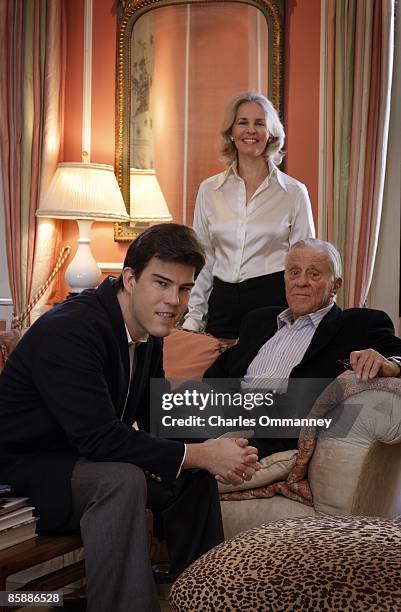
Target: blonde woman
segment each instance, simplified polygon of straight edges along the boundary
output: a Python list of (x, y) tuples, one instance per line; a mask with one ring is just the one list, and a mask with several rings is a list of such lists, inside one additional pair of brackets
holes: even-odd
[(205, 330), (219, 338), (237, 338), (241, 321), (249, 311), (259, 307), (286, 305), (284, 285), (284, 260), (290, 246), (299, 240), (314, 237), (315, 232), (310, 201), (305, 185), (280, 171), (277, 166), (282, 161), (285, 133), (277, 112), (266, 97), (256, 92), (246, 92), (238, 95), (228, 102), (221, 132), (223, 143), (221, 151), (228, 163), (228, 170), (202, 181), (197, 196), (193, 226), (206, 251), (206, 264), (198, 277), (189, 302), (189, 309), (184, 321), (183, 328), (195, 331)]

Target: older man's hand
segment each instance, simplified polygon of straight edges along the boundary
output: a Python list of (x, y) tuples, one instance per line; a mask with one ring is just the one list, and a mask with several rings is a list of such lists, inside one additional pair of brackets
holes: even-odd
[(373, 349), (365, 349), (363, 350), (350, 352), (350, 364), (358, 379), (365, 381), (375, 377), (397, 377), (400, 373), (400, 368), (397, 364), (390, 361)]

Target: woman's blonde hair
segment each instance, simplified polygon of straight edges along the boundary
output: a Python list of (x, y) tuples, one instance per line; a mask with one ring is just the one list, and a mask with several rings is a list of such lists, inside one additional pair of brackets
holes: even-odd
[(266, 116), (266, 126), (270, 134), (267, 146), (264, 155), (266, 162), (272, 161), (276, 164), (280, 164), (284, 155), (282, 148), (284, 144), (285, 136), (284, 129), (277, 112), (270, 100), (263, 95), (255, 91), (248, 91), (239, 94), (228, 101), (226, 108), (221, 130), (222, 142), (221, 151), (222, 155), (230, 165), (237, 157), (237, 150), (231, 136), (231, 130), (235, 120), (238, 108), (243, 102), (254, 102), (260, 105)]

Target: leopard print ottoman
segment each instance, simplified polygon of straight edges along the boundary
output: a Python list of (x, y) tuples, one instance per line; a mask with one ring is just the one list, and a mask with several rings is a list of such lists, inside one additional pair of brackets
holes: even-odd
[(401, 521), (366, 517), (314, 517), (286, 519), (253, 528), (218, 546), (204, 555), (183, 572), (173, 586), (170, 595), (170, 604), (173, 612), (227, 612), (232, 610), (240, 612), (342, 611), (401, 612)]

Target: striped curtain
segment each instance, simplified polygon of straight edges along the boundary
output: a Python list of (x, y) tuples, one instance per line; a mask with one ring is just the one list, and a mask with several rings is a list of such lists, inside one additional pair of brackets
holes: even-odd
[(46, 279), (52, 268), (59, 243), (59, 228), (55, 222), (37, 222), (35, 216), (41, 192), (48, 185), (58, 160), (61, 140), (64, 77), (65, 69), (63, 0), (1, 0), (0, 5), (0, 155), (5, 213), (6, 249), (14, 315), (20, 314), (26, 307), (38, 287)]
[(390, 108), (394, 27), (394, 0), (326, 0), (327, 18), (327, 100), (324, 129), (327, 146), (325, 158), (325, 188), (326, 224), (319, 232), (339, 248), (344, 264), (344, 284), (338, 300), (344, 307), (365, 306), (372, 278), (380, 225), (386, 162)]

